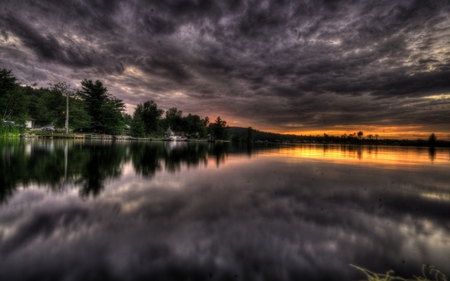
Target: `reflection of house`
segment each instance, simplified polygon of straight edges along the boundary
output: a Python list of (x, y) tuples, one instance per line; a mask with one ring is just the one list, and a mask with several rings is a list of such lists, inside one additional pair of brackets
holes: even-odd
[(33, 118), (29, 119), (25, 122), (25, 126), (27, 129), (31, 129), (35, 127), (35, 119), (31, 119)]

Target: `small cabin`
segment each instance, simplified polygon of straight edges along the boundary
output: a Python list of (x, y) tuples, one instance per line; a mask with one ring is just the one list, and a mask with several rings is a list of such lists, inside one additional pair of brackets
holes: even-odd
[(28, 129), (33, 129), (35, 126), (35, 119), (28, 119), (27, 121), (26, 119), (25, 126)]

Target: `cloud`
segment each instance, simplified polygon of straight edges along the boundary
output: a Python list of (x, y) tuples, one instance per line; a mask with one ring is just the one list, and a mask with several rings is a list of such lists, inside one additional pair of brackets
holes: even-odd
[[(234, 1), (226, 3), (184, 0), (147, 2), (143, 1), (68, 1), (64, 6), (56, 1), (21, 3), (9, 2), (0, 17), (3, 26), (0, 61), (9, 67), (26, 83), (34, 83), (21, 64), (32, 65), (41, 71), (50, 70), (45, 75), (49, 81), (39, 80), (40, 86), (66, 76), (76, 85), (84, 78), (104, 80), (111, 93), (133, 105), (153, 98), (164, 108), (177, 106), (176, 101), (168, 99), (177, 91), (190, 98), (182, 105), (195, 113), (213, 115), (217, 109), (229, 119), (245, 121), (254, 127), (264, 123), (271, 128), (283, 127), (304, 117), (294, 105), (309, 103), (304, 97), (319, 98), (325, 94), (347, 97), (348, 107), (354, 105), (381, 110), (394, 115), (407, 99), (447, 93), (449, 89), (450, 60), (447, 40), (450, 10), (444, 1), (377, 2), (283, 1)], [(255, 112), (251, 119), (237, 114), (252, 110), (255, 103), (261, 108), (284, 109), (272, 112), (279, 117), (267, 116), (265, 112)], [(316, 106), (317, 113), (327, 111), (334, 114), (338, 109), (312, 101)], [(384, 124), (374, 113), (373, 119), (361, 117), (359, 124)], [(310, 119), (303, 121), (325, 130), (328, 125)], [(52, 74), (51, 65), (58, 65), (61, 72)], [(252, 98), (254, 102), (240, 103), (240, 98)], [(127, 69), (136, 69), (139, 75), (127, 73)], [(126, 83), (128, 87), (120, 87), (119, 83)], [(400, 122), (411, 120), (399, 118)], [(348, 115), (344, 110), (339, 115)]]

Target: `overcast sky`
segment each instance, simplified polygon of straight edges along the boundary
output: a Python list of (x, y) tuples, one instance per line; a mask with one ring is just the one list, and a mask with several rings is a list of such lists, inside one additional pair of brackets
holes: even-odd
[(65, 81), (78, 88), (82, 79), (100, 80), (114, 96), (124, 100), (130, 114), (137, 104), (153, 99), (164, 110), (175, 106), (183, 112), (224, 119), (231, 125), (285, 133), (351, 133), (361, 130), (386, 136), (402, 134), (409, 138), (427, 137), (430, 132), (436, 132), (442, 138), (450, 139), (450, 1), (247, 1), (177, 1), (49, 0), (31, 1), (0, 0), (0, 68), (11, 69), (21, 83), (45, 88), (49, 83)]

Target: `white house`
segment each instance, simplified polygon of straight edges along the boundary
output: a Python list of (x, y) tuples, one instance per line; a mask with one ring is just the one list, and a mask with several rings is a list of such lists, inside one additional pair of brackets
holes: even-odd
[(35, 119), (29, 119), (25, 122), (25, 126), (27, 129), (31, 129), (35, 127)]

